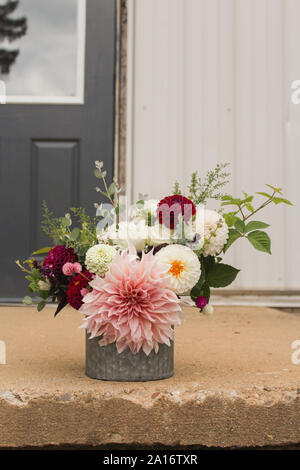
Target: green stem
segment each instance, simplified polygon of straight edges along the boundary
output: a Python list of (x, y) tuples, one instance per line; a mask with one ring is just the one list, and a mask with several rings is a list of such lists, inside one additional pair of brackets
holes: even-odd
[(106, 182), (105, 177), (102, 177), (103, 182), (105, 187), (106, 193), (107, 198), (108, 198), (114, 207), (115, 207), (115, 205), (109, 194), (108, 189)]
[(260, 210), (264, 208), (272, 202), (275, 194), (275, 191), (274, 191), (271, 197), (255, 210), (246, 216), (243, 220), (244, 221), (245, 221), (256, 213)]
[(79, 274), (89, 282), (92, 280), (90, 279), (81, 272)]

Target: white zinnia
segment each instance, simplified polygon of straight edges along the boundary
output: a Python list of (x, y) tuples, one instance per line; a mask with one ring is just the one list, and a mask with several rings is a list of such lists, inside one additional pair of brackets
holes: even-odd
[(92, 273), (98, 274), (100, 276), (104, 276), (107, 271), (108, 271), (109, 265), (112, 261), (117, 253), (116, 249), (112, 246), (104, 244), (98, 244), (93, 246), (87, 251), (85, 261), (86, 266), (88, 271)]
[(110, 240), (121, 249), (126, 249), (130, 244), (134, 245), (137, 251), (142, 251), (146, 244), (148, 237), (148, 230), (149, 228), (146, 224), (144, 220), (140, 220), (136, 222), (132, 221), (128, 222), (124, 221), (119, 222), (118, 228), (116, 224), (111, 225), (104, 233), (103, 232), (100, 236), (102, 240)]
[(218, 212), (211, 210), (204, 210), (204, 237), (205, 239), (203, 252), (204, 256), (215, 256), (221, 252), (228, 239), (228, 234), (229, 230), (227, 225), (224, 219)]
[(183, 294), (193, 288), (199, 279), (201, 274), (201, 268), (199, 260), (195, 253), (188, 247), (177, 244), (173, 244), (160, 249), (155, 256), (158, 258), (159, 262), (168, 266), (168, 272), (166, 273), (169, 277), (169, 288), (177, 294)]

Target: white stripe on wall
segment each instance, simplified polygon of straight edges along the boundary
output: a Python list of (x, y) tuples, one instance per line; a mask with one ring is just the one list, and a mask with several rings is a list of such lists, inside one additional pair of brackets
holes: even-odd
[(293, 208), (278, 206), (270, 209), (262, 218), (271, 223), (273, 257), (257, 252), (243, 240), (224, 258), (242, 270), (233, 288), (251, 288), (300, 289), (299, 275), (300, 257), (298, 243), (300, 225), (297, 205), (300, 201), (298, 183), (300, 172), (300, 105), (291, 105), (290, 86), (292, 81), (300, 78), (300, 0), (129, 0), (129, 79), (128, 114), (128, 182), (133, 200), (141, 192), (158, 198), (169, 193), (176, 178), (183, 185), (188, 184), (191, 172), (197, 169), (203, 174), (218, 162), (230, 162), (233, 179), (227, 190), (238, 196), (243, 189), (249, 193), (263, 190), (264, 182), (284, 187), (287, 195), (297, 206)]

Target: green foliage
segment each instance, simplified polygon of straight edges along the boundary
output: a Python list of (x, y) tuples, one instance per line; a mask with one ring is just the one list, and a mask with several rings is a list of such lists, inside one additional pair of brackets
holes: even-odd
[(203, 204), (209, 199), (214, 199), (219, 200), (222, 198), (222, 194), (220, 191), (228, 182), (228, 177), (231, 175), (225, 171), (229, 164), (228, 162), (223, 164), (218, 164), (214, 169), (207, 172), (203, 180), (199, 177), (197, 171), (192, 174), (191, 178), (191, 182), (188, 188), (189, 190), (189, 197), (195, 205)]
[(180, 186), (178, 181), (175, 181), (173, 188), (173, 194), (181, 195), (182, 193), (180, 189)]
[(229, 238), (223, 250), (224, 254), (232, 244), (238, 239), (243, 237), (247, 238), (254, 248), (260, 251), (271, 254), (271, 241), (267, 233), (259, 229), (269, 228), (269, 224), (261, 221), (251, 221), (246, 223), (247, 220), (259, 211), (263, 209), (267, 206), (272, 203), (276, 205), (283, 203), (289, 205), (293, 205), (290, 201), (282, 197), (282, 189), (267, 184), (266, 186), (272, 190), (271, 195), (267, 192), (257, 192), (256, 194), (264, 197), (265, 201), (255, 208), (252, 204), (254, 196), (243, 193), (244, 198), (234, 198), (229, 195), (224, 195), (222, 198), (222, 206), (233, 206), (236, 208), (228, 213), (222, 214), (229, 228)]
[(266, 232), (258, 230), (256, 230), (251, 232), (246, 236), (249, 241), (257, 250), (271, 254), (271, 242), (270, 238)]
[(223, 252), (226, 253), (226, 252), (231, 245), (238, 239), (242, 236), (241, 235), (236, 229), (231, 229), (230, 227), (229, 232), (229, 234), (227, 242), (223, 249)]
[(217, 263), (211, 268), (207, 274), (207, 282), (209, 286), (217, 288), (221, 287), (225, 287), (231, 284), (235, 279), (239, 271), (239, 270), (229, 265), (221, 263)]
[(266, 223), (259, 221), (251, 221), (246, 225), (245, 230), (246, 234), (247, 233), (253, 230), (256, 230), (264, 228), (268, 228), (270, 225)]
[(63, 244), (64, 235), (65, 231), (65, 227), (62, 222), (62, 218), (54, 217), (53, 213), (49, 209), (47, 205), (46, 201), (43, 201), (42, 206), (42, 217), (41, 228), (46, 235), (52, 240), (54, 244)]
[(47, 253), (53, 248), (51, 247), (46, 247), (42, 248), (32, 253), (32, 255), (48, 254)]
[(204, 296), (208, 303), (210, 298), (210, 288), (225, 287), (231, 284), (235, 279), (239, 271), (239, 270), (231, 266), (224, 264), (220, 262), (221, 258), (216, 259), (215, 257), (211, 256), (204, 257), (203, 255), (200, 255), (201, 271), (201, 276), (198, 282), (194, 287), (191, 292), (191, 298), (195, 301), (197, 297)]
[(102, 182), (102, 187), (96, 187), (96, 191), (103, 195), (106, 199), (107, 198), (114, 208), (117, 208), (119, 205), (119, 193), (122, 191), (118, 183), (115, 179), (108, 187), (106, 180), (107, 172), (103, 170), (103, 162), (97, 161), (96, 160), (95, 165), (94, 175)]
[[(72, 247), (77, 254), (80, 262), (83, 263), (86, 252), (90, 247), (97, 243), (96, 231), (97, 217), (90, 217), (86, 212), (84, 208), (71, 208), (70, 210), (75, 222), (78, 226), (73, 227), (73, 221), (69, 213), (64, 217), (54, 217), (52, 212), (50, 212), (46, 203), (44, 200), (43, 205), (43, 212), (42, 229), (53, 241), (54, 245), (59, 244), (64, 245), (68, 247)], [(34, 253), (37, 254), (47, 253), (49, 250), (49, 246)]]
[(46, 302), (47, 301), (43, 300), (39, 302), (37, 306), (37, 309), (39, 313), (45, 306), (46, 304)]

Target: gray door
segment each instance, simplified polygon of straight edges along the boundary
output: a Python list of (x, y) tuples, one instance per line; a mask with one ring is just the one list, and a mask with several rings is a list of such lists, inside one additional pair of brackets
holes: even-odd
[(44, 0), (23, 0), (13, 14), (15, 18), (26, 16), (27, 22), (26, 34), (12, 42), (7, 42), (7, 47), (18, 51), (15, 60), (9, 67), (9, 73), (2, 73), (0, 79), (6, 83), (7, 104), (0, 104), (0, 197), (1, 219), (0, 242), (1, 257), (0, 270), (0, 301), (18, 301), (25, 295), (26, 289), (23, 275), (16, 267), (15, 260), (27, 258), (33, 250), (49, 244), (40, 231), (41, 203), (45, 198), (50, 209), (58, 215), (64, 215), (70, 206), (84, 205), (93, 215), (93, 203), (98, 199), (94, 189), (96, 184), (93, 172), (93, 162), (98, 159), (103, 160), (110, 179), (113, 171), (114, 99), (115, 4), (113, 0)]

